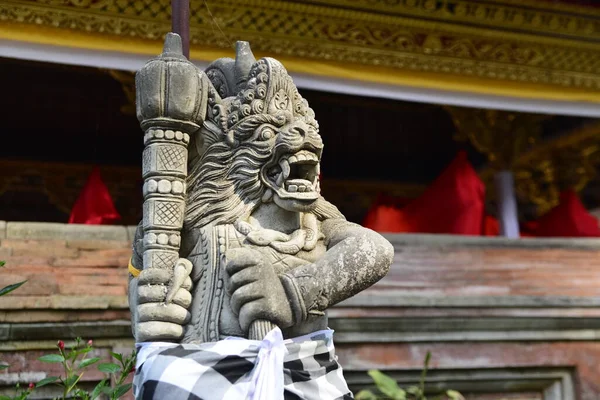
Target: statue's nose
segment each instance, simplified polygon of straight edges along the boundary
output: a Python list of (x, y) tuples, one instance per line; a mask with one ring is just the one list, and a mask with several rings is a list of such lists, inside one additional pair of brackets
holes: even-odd
[(296, 136), (301, 136), (299, 137), (303, 138), (306, 136), (307, 130), (306, 128), (302, 126), (297, 125), (290, 128), (290, 133)]

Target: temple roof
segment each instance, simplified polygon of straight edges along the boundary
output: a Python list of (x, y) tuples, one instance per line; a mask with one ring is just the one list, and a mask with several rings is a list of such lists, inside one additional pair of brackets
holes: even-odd
[[(385, 85), (559, 101), (600, 101), (600, 29), (597, 21), (600, 11), (591, 1), (491, 0), (424, 1), (316, 0), (310, 2), (261, 0), (225, 0), (217, 2), (191, 1), (191, 55), (194, 60), (208, 62), (222, 56), (230, 56), (233, 42), (238, 39), (249, 41), (257, 55), (276, 56), (292, 73)], [(166, 0), (113, 0), (91, 1), (6, 0), (0, 6), (0, 39), (55, 46), (146, 55), (158, 55), (164, 34), (170, 30), (170, 2)]]

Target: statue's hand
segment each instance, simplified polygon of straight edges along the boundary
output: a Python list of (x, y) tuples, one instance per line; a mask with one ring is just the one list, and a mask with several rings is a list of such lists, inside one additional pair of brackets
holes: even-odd
[(247, 332), (252, 322), (260, 319), (269, 321), (282, 328), (293, 326), (293, 314), (284, 289), (278, 276), (269, 260), (259, 251), (251, 248), (237, 248), (228, 250), (226, 254), (227, 263), (226, 270), (229, 276), (227, 287), (231, 296), (230, 302), (233, 312), (238, 315), (241, 328)]
[(192, 270), (192, 263), (186, 259), (179, 259), (172, 273), (166, 270), (151, 268), (142, 271), (138, 279), (138, 295), (136, 341), (179, 340), (183, 335), (183, 329), (191, 317), (188, 309), (192, 300), (191, 290), (192, 284), (189, 276)]

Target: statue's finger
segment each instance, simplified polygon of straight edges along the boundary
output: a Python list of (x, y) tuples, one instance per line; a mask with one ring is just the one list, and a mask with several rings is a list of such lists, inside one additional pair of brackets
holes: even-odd
[(169, 322), (182, 325), (187, 323), (190, 318), (190, 313), (184, 308), (176, 304), (152, 303), (138, 304), (138, 322), (155, 321)]
[(260, 293), (260, 286), (256, 281), (247, 285), (239, 287), (231, 296), (230, 299), (230, 304), (233, 312), (237, 315), (242, 306), (247, 303), (261, 298), (264, 296)]
[(153, 321), (146, 322), (138, 323), (136, 327), (136, 342), (173, 340), (178, 341), (183, 337), (184, 330), (182, 325), (167, 322)]
[[(165, 302), (170, 303), (177, 292), (181, 287), (186, 278), (188, 278), (191, 271), (191, 264), (188, 260), (180, 259), (180, 261), (176, 264), (174, 269), (172, 278), (167, 292)], [(181, 261), (186, 261), (189, 263), (189, 267), (185, 264)]]
[(192, 286), (193, 286), (192, 281), (190, 277), (187, 277), (183, 282), (181, 286), (181, 288), (186, 290), (189, 291), (191, 290)]
[(231, 276), (227, 282), (227, 286), (229, 294), (231, 294), (236, 291), (240, 287), (257, 281), (260, 275), (259, 271), (255, 268), (247, 268), (238, 272)]
[(230, 276), (250, 266), (256, 265), (262, 262), (262, 254), (256, 250), (247, 248), (236, 248), (227, 250), (225, 256), (227, 261), (226, 266), (226, 270)]
[[(164, 286), (153, 285), (155, 286), (146, 285), (144, 286), (138, 287), (138, 304), (151, 303), (161, 303), (165, 301), (165, 291)], [(192, 297), (190, 292), (182, 288), (177, 291), (170, 302), (186, 308), (190, 307)]]
[(190, 275), (192, 271), (193, 267), (193, 266), (192, 262), (187, 259), (183, 258), (179, 258), (176, 264), (176, 267), (179, 266), (183, 267), (186, 272), (186, 275)]
[(166, 269), (154, 268), (151, 268), (142, 270), (138, 278), (138, 285), (151, 284), (166, 284), (170, 282), (172, 277), (172, 271)]
[(264, 304), (259, 301), (253, 301), (255, 302), (250, 302), (243, 305), (239, 312), (239, 323), (244, 332), (248, 332), (250, 325), (255, 321), (263, 318), (264, 310), (266, 309)]

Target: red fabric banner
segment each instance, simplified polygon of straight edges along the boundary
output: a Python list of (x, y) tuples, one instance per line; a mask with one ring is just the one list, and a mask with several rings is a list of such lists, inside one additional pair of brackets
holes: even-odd
[(83, 189), (73, 207), (69, 219), (69, 223), (80, 224), (92, 224), (97, 225), (114, 223), (122, 218), (115, 208), (112, 198), (105, 184), (102, 179), (99, 168), (95, 167), (92, 171)]
[(529, 223), (525, 225), (525, 230), (533, 236), (544, 237), (600, 237), (600, 228), (598, 224), (598, 219), (588, 212), (575, 191), (571, 190), (566, 190), (560, 194), (560, 203), (555, 207), (537, 220)]
[(371, 229), (381, 232), (445, 233), (450, 234), (480, 235), (484, 232), (485, 221), (484, 217), (485, 187), (468, 160), (465, 152), (461, 151), (444, 171), (422, 195), (402, 208), (392, 204), (375, 204), (366, 215), (363, 225)]

